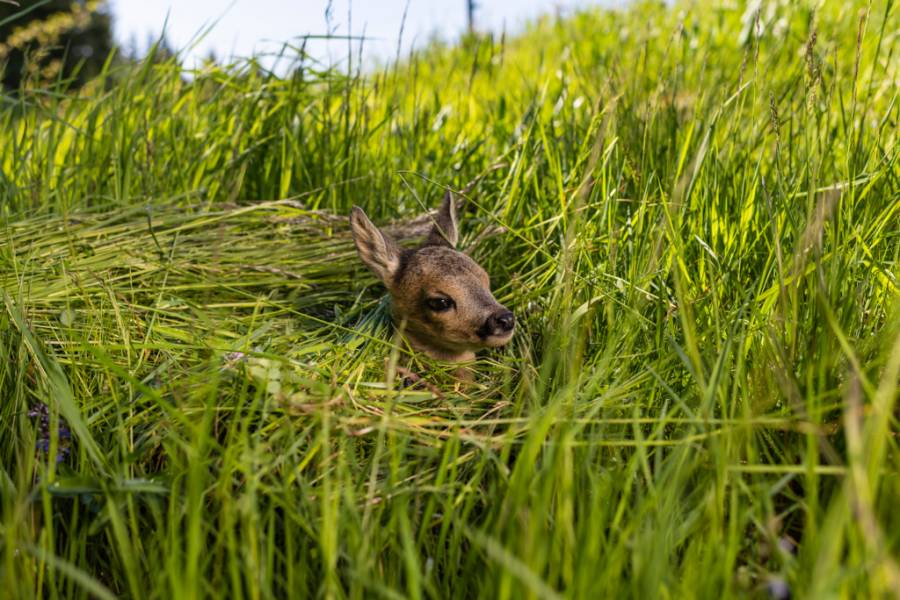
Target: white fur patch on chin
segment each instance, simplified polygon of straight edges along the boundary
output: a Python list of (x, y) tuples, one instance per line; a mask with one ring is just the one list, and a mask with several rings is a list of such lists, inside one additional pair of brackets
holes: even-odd
[(514, 332), (512, 331), (499, 335), (492, 335), (488, 337), (484, 340), (484, 346), (494, 348), (501, 347), (505, 345), (510, 341), (512, 337)]

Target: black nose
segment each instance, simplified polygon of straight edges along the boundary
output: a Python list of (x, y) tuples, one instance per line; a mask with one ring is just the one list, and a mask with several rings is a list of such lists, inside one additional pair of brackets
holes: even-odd
[(514, 314), (510, 311), (507, 310), (491, 316), (490, 320), (493, 321), (493, 325), (492, 329), (499, 330), (503, 332), (509, 332), (515, 327), (515, 319)]

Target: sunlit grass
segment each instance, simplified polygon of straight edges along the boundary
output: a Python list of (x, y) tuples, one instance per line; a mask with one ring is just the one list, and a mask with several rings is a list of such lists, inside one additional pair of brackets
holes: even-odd
[[(792, 593), (804, 597), (900, 594), (896, 400), (900, 365), (897, 270), (900, 194), (897, 142), (897, 14), (892, 3), (772, 3), (756, 18), (744, 9), (652, 4), (540, 22), (515, 39), (468, 38), (455, 48), (434, 47), (378, 72), (347, 64), (328, 70), (297, 53), (297, 73), (282, 80), (249, 63), (185, 74), (172, 62), (114, 69), (75, 96), (52, 90), (4, 96), (0, 122), (0, 510), (0, 583), (12, 596), (325, 597), (682, 597)], [(343, 217), (357, 203), (380, 223), (413, 217), (436, 205), (446, 186), (461, 190), (469, 184), (461, 244), (490, 272), (497, 298), (516, 312), (519, 327), (510, 347), (480, 357), (475, 385), (458, 386), (443, 366), (413, 356), (392, 332), (382, 290), (356, 258)], [(410, 362), (431, 386), (402, 388), (394, 367)], [(50, 407), (49, 436), (29, 412), (42, 402)]]

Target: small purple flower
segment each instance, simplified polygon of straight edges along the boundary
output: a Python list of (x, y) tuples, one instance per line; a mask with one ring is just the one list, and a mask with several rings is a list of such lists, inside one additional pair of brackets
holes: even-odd
[[(35, 449), (40, 453), (49, 454), (51, 440), (50, 429), (50, 423), (51, 419), (49, 407), (44, 402), (38, 402), (28, 410), (27, 415), (32, 418), (37, 420), (38, 437), (35, 443)], [(58, 464), (70, 454), (70, 446), (72, 437), (71, 432), (66, 423), (60, 418), (57, 431), (58, 445), (55, 459)]]
[(49, 410), (46, 404), (39, 402), (30, 409), (27, 414), (30, 417), (35, 418), (40, 417), (42, 421), (49, 420)]
[(779, 576), (773, 576), (768, 582), (766, 587), (768, 594), (768, 596), (774, 600), (788, 600), (791, 596), (791, 591), (789, 585), (786, 580)]
[(223, 369), (235, 369), (236, 365), (246, 360), (246, 354), (242, 352), (238, 351), (227, 352), (223, 357)]
[(797, 551), (796, 544), (791, 539), (783, 535), (778, 541), (779, 548), (784, 552), (788, 554), (793, 554)]

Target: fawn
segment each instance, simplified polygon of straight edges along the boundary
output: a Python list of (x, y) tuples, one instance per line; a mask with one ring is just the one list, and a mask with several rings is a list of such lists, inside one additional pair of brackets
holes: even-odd
[(373, 224), (362, 209), (355, 205), (350, 215), (352, 234), (360, 260), (384, 283), (391, 297), (394, 322), (403, 330), (413, 349), (436, 359), (451, 362), (462, 362), (474, 359), (475, 351), (482, 348), (503, 346), (511, 339), (515, 325), (514, 314), (496, 301), (491, 292), (488, 274), (474, 260), (456, 249), (458, 234), (456, 200), (448, 190), (424, 242), (416, 248), (403, 248), (387, 234)]

